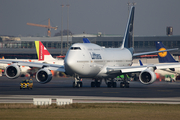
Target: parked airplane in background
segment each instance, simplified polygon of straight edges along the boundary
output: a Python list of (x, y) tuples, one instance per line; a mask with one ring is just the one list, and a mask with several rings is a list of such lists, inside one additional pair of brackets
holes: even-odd
[[(72, 45), (68, 51), (64, 60), (64, 65), (50, 64), (41, 63), (33, 62), (11, 61), (12, 65), (4, 71), (9, 78), (16, 78), (20, 71), (19, 66), (23, 66), (36, 67), (40, 69), (36, 74), (36, 79), (38, 82), (43, 84), (51, 81), (52, 77), (51, 70), (65, 72), (70, 75), (74, 76), (75, 80), (73, 84), (74, 87), (82, 87), (82, 83), (81, 78), (85, 77), (88, 78), (92, 78), (95, 80), (91, 84), (92, 87), (97, 86), (95, 87), (100, 87), (102, 79), (105, 79), (108, 87), (116, 87), (116, 83), (114, 80), (115, 77), (122, 74), (129, 74), (135, 72), (140, 72), (139, 76), (140, 80), (143, 84), (148, 84), (152, 83), (156, 80), (156, 76), (154, 70), (159, 69), (171, 68), (180, 67), (180, 63), (168, 64), (162, 64), (164, 65), (159, 64), (138, 66), (131, 66), (132, 62), (134, 56), (136, 56), (155, 53), (167, 51), (167, 50), (160, 51), (156, 51), (141, 53), (136, 53), (135, 55), (132, 47), (131, 49), (133, 30), (134, 15), (135, 7), (132, 5), (125, 33), (121, 47), (117, 48), (102, 48), (102, 47), (92, 43), (76, 43)], [(123, 82), (119, 83), (121, 87), (129, 87), (129, 83), (127, 82), (125, 77)], [(0, 60), (0, 62), (7, 62)]]
[[(159, 78), (160, 80), (163, 76), (164, 77), (166, 81), (166, 79), (170, 79), (170, 81), (172, 81), (176, 80), (176, 77), (180, 75), (180, 68), (166, 68), (168, 69), (158, 70), (154, 71), (158, 74), (156, 74)], [(171, 54), (167, 51), (166, 52), (158, 53), (158, 57), (159, 63), (176, 63), (179, 62), (175, 60)], [(161, 43), (163, 42), (156, 42), (156, 49), (160, 51), (162, 50), (166, 50), (165, 46)]]
[[(35, 43), (38, 59), (1, 59), (4, 61), (8, 61), (7, 64), (1, 63), (0, 64), (0, 69), (10, 69), (15, 66), (11, 64), (13, 63), (14, 61), (14, 63), (19, 61), (28, 62), (33, 62), (46, 63), (55, 64), (62, 65), (64, 64), (64, 60), (62, 59), (58, 60), (52, 57), (52, 56), (44, 46), (41, 42), (42, 41), (35, 41)], [(35, 74), (38, 70), (38, 68), (34, 67), (36, 68), (34, 68), (30, 66), (19, 66), (20, 72), (17, 76), (18, 78), (21, 74), (22, 75), (28, 74), (26, 73), (33, 75), (31, 74)], [(7, 77), (9, 77), (8, 75)]]
[(90, 43), (89, 39), (87, 38), (83, 38), (83, 42), (86, 43)]
[(62, 59), (58, 60), (52, 57), (52, 56), (46, 48), (42, 43), (41, 41), (35, 41), (36, 50), (38, 58), (38, 61), (44, 63), (54, 64), (63, 65), (64, 64), (64, 60)]
[[(17, 61), (31, 62), (38, 62), (38, 60), (36, 59), (4, 59), (6, 58), (0, 60), (6, 61), (10, 61), (10, 62), (5, 63), (7, 64), (1, 63), (0, 64), (0, 69), (4, 70), (9, 67), (11, 66), (12, 62), (11, 61)], [(19, 76), (21, 75), (22, 76), (27, 75), (32, 73), (31, 69), (32, 70), (29, 66), (19, 66), (21, 72)]]
[[(176, 61), (168, 51), (164, 51), (166, 52), (162, 52), (158, 53), (159, 64), (160, 63), (174, 63), (179, 61)], [(161, 43), (163, 42), (156, 42), (156, 49), (159, 51), (166, 50), (165, 46)]]

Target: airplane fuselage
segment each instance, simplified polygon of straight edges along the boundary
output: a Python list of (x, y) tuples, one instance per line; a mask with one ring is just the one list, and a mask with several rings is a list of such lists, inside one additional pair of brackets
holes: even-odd
[(75, 73), (79, 75), (81, 77), (107, 77), (107, 69), (106, 71), (107, 66), (130, 66), (132, 63), (132, 54), (128, 49), (124, 48), (123, 49), (119, 48), (102, 48), (102, 47), (92, 43), (77, 43), (72, 45), (66, 55), (65, 60), (65, 70), (68, 74), (72, 75)]

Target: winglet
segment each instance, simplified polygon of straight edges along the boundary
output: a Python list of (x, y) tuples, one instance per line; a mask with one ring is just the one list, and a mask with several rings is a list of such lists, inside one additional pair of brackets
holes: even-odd
[(89, 43), (91, 42), (87, 39), (89, 38), (83, 38), (83, 42), (85, 43)]
[(125, 34), (123, 40), (123, 42), (121, 48), (130, 48), (132, 45), (133, 29), (134, 17), (135, 8), (136, 7), (132, 6), (130, 12), (127, 24)]
[[(179, 62), (177, 61), (176, 61), (168, 51), (164, 51), (166, 52), (159, 52), (158, 55), (159, 63), (163, 63), (174, 62)], [(165, 46), (160, 42), (156, 42), (156, 49), (159, 51), (166, 50)]]
[(35, 41), (36, 50), (39, 62), (40, 61), (49, 60), (53, 60), (54, 59), (46, 48), (41, 42), (42, 41)]

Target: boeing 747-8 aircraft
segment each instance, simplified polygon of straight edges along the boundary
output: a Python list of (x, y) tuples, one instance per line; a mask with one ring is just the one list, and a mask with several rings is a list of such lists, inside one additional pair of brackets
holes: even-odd
[[(80, 80), (79, 82), (79, 78), (86, 77), (94, 78), (95, 81), (91, 83), (92, 88), (93, 87), (99, 87), (102, 79), (105, 79), (108, 87), (116, 87), (116, 83), (112, 80), (117, 76), (121, 74), (127, 74), (135, 72), (141, 72), (140, 75), (140, 81), (144, 84), (149, 84), (155, 81), (156, 77), (154, 70), (157, 69), (157, 65), (147, 66), (131, 66), (133, 57), (136, 56), (142, 55), (147, 53), (134, 54), (133, 48), (130, 48), (132, 43), (133, 25), (134, 17), (134, 13), (135, 7), (131, 7), (131, 11), (129, 17), (122, 45), (120, 48), (103, 48), (95, 44), (89, 43), (84, 44), (82, 43), (77, 43), (73, 45), (72, 45), (65, 58), (65, 67), (66, 73), (70, 74), (71, 75), (75, 75), (75, 81), (74, 85), (77, 86), (82, 86), (82, 84)], [(125, 80), (119, 84), (122, 88), (124, 85), (125, 87), (129, 87), (129, 83)], [(161, 68), (163, 67), (162, 65)]]
[[(22, 66), (36, 67), (40, 69), (36, 74), (36, 78), (38, 82), (44, 84), (51, 81), (52, 77), (51, 70), (65, 72), (70, 75), (74, 76), (75, 80), (73, 84), (74, 87), (82, 87), (82, 83), (79, 79), (85, 77), (88, 78), (93, 78), (95, 81), (91, 83), (91, 87), (97, 86), (95, 87), (100, 87), (102, 79), (105, 79), (108, 87), (116, 87), (116, 82), (112, 81), (117, 75), (126, 74), (137, 72), (141, 72), (139, 76), (140, 80), (144, 84), (148, 84), (152, 83), (156, 80), (156, 76), (154, 72), (155, 69), (175, 68), (180, 67), (179, 63), (160, 64), (137, 66), (131, 66), (134, 55), (135, 56), (148, 54), (162, 52), (169, 50), (156, 51), (141, 53), (136, 53), (135, 55), (132, 47), (131, 49), (133, 30), (134, 15), (135, 7), (132, 5), (125, 33), (123, 40), (122, 46), (118, 48), (102, 48), (101, 46), (91, 43), (76, 43), (71, 46), (67, 53), (64, 61), (64, 65), (51, 64), (37, 63), (33, 62), (29, 63), (20, 61), (12, 61), (13, 65), (5, 70), (7, 76), (11, 76), (8, 78), (14, 78), (20, 71), (18, 66)], [(129, 83), (124, 78), (124, 81), (120, 83), (120, 87), (129, 87)], [(5, 63), (5, 61), (0, 61), (0, 62)]]

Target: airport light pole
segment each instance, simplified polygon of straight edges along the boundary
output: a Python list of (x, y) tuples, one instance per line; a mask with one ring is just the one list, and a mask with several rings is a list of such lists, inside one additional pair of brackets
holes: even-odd
[(61, 55), (63, 55), (63, 9), (64, 5), (62, 3), (61, 8), (62, 6), (61, 17)]

